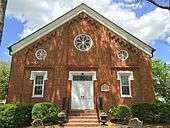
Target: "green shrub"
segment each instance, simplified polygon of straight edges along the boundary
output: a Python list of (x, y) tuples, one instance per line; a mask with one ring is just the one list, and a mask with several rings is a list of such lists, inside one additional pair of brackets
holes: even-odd
[(16, 119), (18, 123), (18, 126), (23, 126), (30, 125), (30, 124), (32, 121), (32, 112), (31, 114), (32, 110), (32, 105), (22, 104), (24, 105), (20, 104), (22, 105), (18, 105), (18, 108), (16, 112)]
[(112, 119), (115, 119), (121, 121), (127, 121), (131, 116), (132, 115), (131, 110), (128, 106), (123, 105), (119, 105), (117, 106), (112, 106), (110, 107), (108, 112)]
[(3, 128), (8, 128), (6, 127), (12, 128), (16, 126), (16, 122), (15, 115), (17, 107), (16, 105), (8, 104), (4, 105), (0, 105), (0, 127)]
[(170, 104), (154, 104), (157, 108), (157, 113), (155, 113), (155, 120), (153, 121), (160, 123), (170, 123)]
[(138, 118), (146, 123), (170, 123), (170, 105), (161, 103), (155, 104), (143, 103), (140, 103), (133, 105), (131, 108), (133, 116), (133, 117), (137, 117)]
[(22, 106), (24, 105), (10, 104), (6, 104), (4, 105), (0, 105), (0, 127), (3, 128), (11, 128), (20, 127), (25, 125), (29, 123), (30, 123), (31, 119), (31, 107), (32, 109), (31, 105), (26, 105)]
[(51, 122), (55, 122), (57, 120), (59, 111), (59, 107), (51, 103), (43, 102), (45, 103), (38, 103), (33, 106), (32, 113), (32, 119), (40, 119), (45, 123)]
[(140, 103), (133, 105), (131, 108), (133, 116), (133, 117), (137, 117), (141, 120), (145, 122), (154, 122), (154, 113), (158, 111), (157, 110), (152, 104), (146, 103)]

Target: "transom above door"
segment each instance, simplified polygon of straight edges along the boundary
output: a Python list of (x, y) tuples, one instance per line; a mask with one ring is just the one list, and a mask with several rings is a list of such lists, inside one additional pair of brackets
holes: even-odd
[(71, 93), (71, 109), (78, 109), (82, 110), (87, 109), (94, 109), (94, 92), (93, 81), (96, 80), (96, 72), (92, 71), (70, 71), (69, 74), (69, 80), (72, 80)]
[(82, 75), (73, 75), (73, 81), (92, 81), (92, 75), (84, 75), (84, 73), (80, 74)]

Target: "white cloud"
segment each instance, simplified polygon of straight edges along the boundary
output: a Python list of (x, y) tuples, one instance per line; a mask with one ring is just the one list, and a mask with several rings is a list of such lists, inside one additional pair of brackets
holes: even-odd
[[(169, 45), (170, 43), (170, 35), (166, 40)], [(169, 51), (170, 51), (170, 50), (169, 49)]]
[(145, 41), (152, 41), (158, 38), (162, 38), (169, 33), (170, 33), (170, 23), (169, 25), (170, 17), (169, 12), (161, 9), (159, 8), (158, 8), (139, 18), (136, 18), (131, 21), (127, 23), (127, 29), (130, 29), (130, 27), (132, 27), (131, 30), (133, 34), (140, 38), (141, 39)]
[[(21, 35), (22, 38), (27, 35), (32, 33), (34, 31), (53, 20), (62, 15), (76, 6), (83, 2), (85, 3), (106, 17), (126, 30), (136, 36), (142, 40), (147, 42), (151, 42), (159, 38), (160, 38), (169, 42), (170, 28), (169, 22), (170, 20), (170, 15), (168, 11), (157, 8), (154, 10), (140, 17), (137, 17), (134, 11), (126, 8), (122, 8), (122, 4), (118, 3), (118, 4), (112, 2), (112, 0), (47, 0), (41, 0), (41, 2), (35, 2), (35, 0), (25, 0), (27, 1), (19, 0), (10, 0), (12, 1), (8, 1), (7, 14), (7, 16), (15, 18), (19, 20), (24, 23), (24, 29)], [(126, 1), (130, 1), (132, 0), (128, 0)]]

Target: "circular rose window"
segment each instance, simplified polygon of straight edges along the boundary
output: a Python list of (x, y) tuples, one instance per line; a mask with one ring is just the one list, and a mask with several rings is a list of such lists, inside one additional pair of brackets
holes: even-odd
[(126, 60), (128, 57), (129, 56), (127, 51), (123, 50), (120, 50), (118, 53), (118, 58), (122, 60)]
[(93, 42), (90, 36), (85, 34), (79, 34), (81, 35), (77, 35), (74, 40), (74, 45), (76, 48), (77, 49), (81, 51), (87, 51), (92, 47), (93, 43)]
[(45, 60), (46, 56), (47, 56), (47, 52), (43, 49), (38, 49), (35, 54), (36, 58), (39, 60)]

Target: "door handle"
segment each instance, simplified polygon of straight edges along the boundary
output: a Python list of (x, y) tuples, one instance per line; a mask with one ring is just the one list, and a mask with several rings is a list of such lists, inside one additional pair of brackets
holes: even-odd
[(84, 96), (81, 96), (81, 99), (84, 99)]

